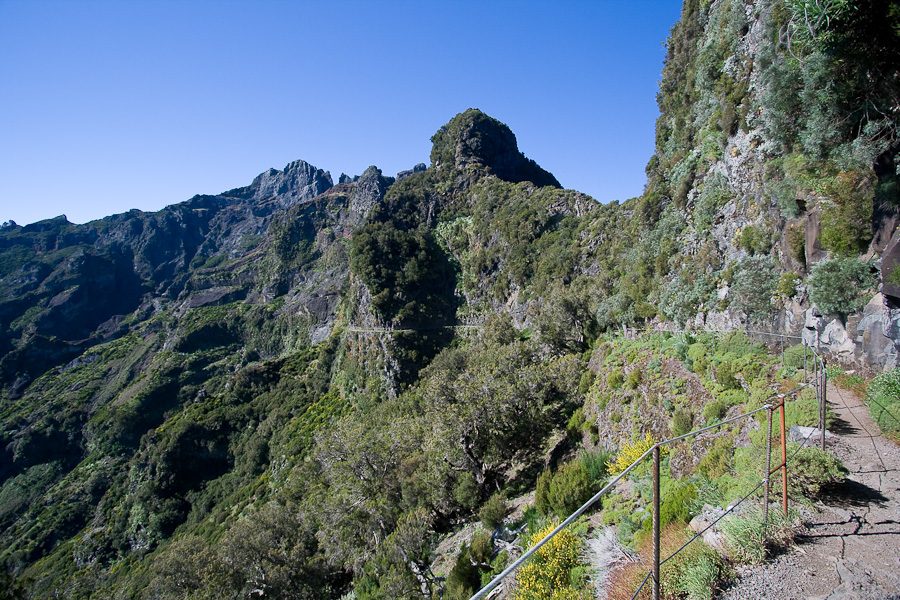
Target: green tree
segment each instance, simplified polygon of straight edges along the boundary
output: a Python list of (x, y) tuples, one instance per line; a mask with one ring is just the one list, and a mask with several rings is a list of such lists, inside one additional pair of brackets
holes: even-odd
[(876, 277), (869, 266), (853, 258), (838, 258), (820, 262), (812, 268), (808, 283), (810, 297), (813, 303), (825, 314), (840, 316), (844, 320), (851, 313), (861, 309), (871, 296), (872, 290), (876, 284)]
[(734, 272), (733, 282), (730, 291), (732, 306), (746, 313), (751, 320), (760, 320), (771, 315), (773, 309), (771, 301), (778, 283), (778, 275), (776, 266), (770, 258), (762, 256), (751, 256), (739, 261)]

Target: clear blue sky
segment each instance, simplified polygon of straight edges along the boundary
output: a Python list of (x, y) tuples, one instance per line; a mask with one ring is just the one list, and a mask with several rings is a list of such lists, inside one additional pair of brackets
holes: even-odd
[(0, 219), (24, 224), (65, 213), (72, 222), (83, 222), (134, 208), (156, 210), (200, 193), (214, 194), (250, 183), (256, 174), (299, 158), (330, 172), (335, 181), (342, 171), (354, 176), (373, 163), (389, 175), (429, 160), (430, 136), (457, 113), (474, 106), (511, 126), (524, 153), (554, 174), (564, 186), (582, 191), (602, 202), (639, 196), (645, 182), (644, 168), (653, 151), (656, 99), (666, 36), (681, 12), (678, 0), (506, 1), (352, 1), (0, 0)]

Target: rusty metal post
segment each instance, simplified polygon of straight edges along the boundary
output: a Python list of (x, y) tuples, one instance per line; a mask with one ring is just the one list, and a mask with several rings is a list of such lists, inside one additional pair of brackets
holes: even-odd
[(823, 359), (822, 379), (823, 383), (821, 395), (821, 415), (820, 419), (821, 423), (821, 447), (822, 451), (825, 451), (826, 412), (827, 404), (827, 385), (828, 379), (824, 356)]
[(660, 600), (660, 451), (658, 443), (653, 450), (653, 600)]
[(773, 417), (773, 409), (769, 407), (768, 412), (768, 420), (766, 454), (765, 481), (763, 509), (764, 521), (764, 526), (767, 527), (768, 521), (768, 514), (770, 491), (771, 467), (771, 453), (772, 439)]
[(807, 377), (807, 345), (805, 339), (803, 342), (803, 363), (804, 375), (803, 380), (805, 384)]
[(781, 437), (782, 463), (782, 480), (783, 488), (782, 492), (783, 508), (784, 515), (788, 516), (788, 487), (787, 464), (786, 430), (785, 407), (785, 398), (782, 396), (780, 411)]

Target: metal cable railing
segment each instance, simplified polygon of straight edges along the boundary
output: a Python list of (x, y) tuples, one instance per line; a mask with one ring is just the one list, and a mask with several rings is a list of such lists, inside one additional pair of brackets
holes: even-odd
[[(813, 358), (814, 377), (788, 392), (772, 395), (762, 407), (671, 439), (660, 441), (645, 452), (551, 532), (506, 568), (469, 599), (478, 600), (484, 598), (544, 545), (598, 501), (628, 474), (652, 454), (654, 463), (653, 474), (653, 514), (654, 564), (632, 598), (636, 598), (648, 581), (652, 581), (654, 600), (658, 600), (660, 583), (659, 572), (662, 565), (683, 550), (765, 485), (764, 506), (764, 520), (768, 520), (768, 503), (770, 488), (770, 477), (775, 471), (782, 470), (783, 495), (783, 512), (788, 515), (787, 465), (817, 430), (811, 430), (789, 459), (787, 455), (787, 437), (785, 417), (785, 400), (810, 387), (815, 387), (819, 407), (820, 428), (823, 450), (825, 443), (825, 392), (827, 381), (824, 359), (810, 347), (804, 344), (804, 378), (806, 374), (806, 364), (807, 349), (811, 350)], [(766, 472), (759, 484), (705, 528), (664, 560), (660, 561), (659, 552), (659, 528), (660, 483), (659, 479), (660, 448), (684, 440), (737, 421), (752, 417), (763, 411), (768, 411), (768, 434), (766, 454)], [(780, 410), (782, 463), (771, 469), (772, 416), (775, 409)], [(727, 333), (714, 330), (694, 330), (689, 333)], [(771, 405), (768, 400), (779, 400)], [(765, 334), (778, 336), (782, 334)], [(781, 336), (785, 338), (797, 336)]]

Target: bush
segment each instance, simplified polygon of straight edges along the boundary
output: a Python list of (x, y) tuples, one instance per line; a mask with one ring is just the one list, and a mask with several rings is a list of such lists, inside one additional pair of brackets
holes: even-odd
[(592, 491), (598, 491), (608, 475), (607, 464), (613, 457), (612, 453), (601, 447), (593, 451), (587, 452), (582, 452), (579, 459), (584, 466), (588, 474), (592, 487)]
[(875, 377), (868, 386), (866, 396), (866, 401), (873, 419), (885, 433), (896, 436), (900, 433), (900, 368), (895, 367)]
[(730, 406), (726, 401), (719, 399), (708, 403), (704, 406), (702, 414), (705, 421), (709, 424), (721, 420), (725, 415)]
[(620, 369), (614, 369), (608, 376), (606, 381), (607, 385), (611, 389), (616, 390), (620, 388), (624, 382), (624, 377)]
[(771, 248), (771, 237), (760, 227), (752, 225), (747, 225), (742, 229), (740, 234), (737, 239), (737, 245), (751, 254), (767, 254)]
[(637, 388), (640, 384), (642, 380), (642, 371), (638, 368), (634, 368), (629, 374), (626, 381), (626, 389), (633, 389)]
[(805, 244), (805, 226), (801, 224), (798, 225), (790, 224), (786, 230), (787, 241), (790, 248), (790, 254), (795, 260), (803, 265), (806, 265)]
[(486, 529), (493, 530), (501, 526), (505, 518), (509, 512), (509, 507), (507, 499), (501, 491), (488, 498), (490, 499), (484, 504), (479, 512), (479, 518)]
[(691, 518), (690, 508), (697, 496), (697, 489), (692, 483), (682, 483), (671, 493), (665, 498), (660, 507), (660, 523), (661, 527), (666, 525), (671, 522), (675, 521), (686, 524)]
[[(610, 475), (618, 475), (649, 450), (656, 444), (651, 433), (648, 432), (643, 439), (633, 443), (626, 443), (622, 446), (614, 461), (607, 462), (607, 470)], [(660, 447), (661, 456), (667, 452), (667, 447)]]
[(838, 315), (845, 321), (846, 316), (864, 307), (871, 295), (871, 289), (878, 283), (869, 266), (860, 262), (854, 258), (838, 258), (819, 263), (812, 268), (808, 283), (811, 300), (824, 314)]
[[(788, 427), (795, 425), (811, 427), (818, 427), (820, 423), (819, 404), (812, 390), (808, 389), (803, 391), (793, 400), (788, 398), (785, 405), (786, 423)], [(826, 405), (826, 429), (830, 426), (834, 418), (834, 413)]]
[(540, 514), (545, 515), (552, 511), (549, 498), (550, 488), (553, 476), (551, 471), (547, 470), (539, 474), (536, 482), (535, 499), (534, 503), (535, 507)]
[(773, 311), (771, 300), (778, 283), (777, 269), (773, 261), (767, 257), (761, 256), (753, 256), (742, 259), (736, 266), (730, 293), (732, 306), (744, 312), (751, 320), (759, 320), (771, 316)]
[[(575, 600), (586, 599), (592, 597), (585, 591), (579, 591), (584, 585), (580, 580), (573, 585), (572, 575), (582, 564), (580, 557), (581, 545), (575, 534), (568, 528), (561, 531), (538, 550), (525, 565), (519, 569), (516, 578), (518, 586), (513, 596), (513, 600), (553, 600), (565, 598)], [(533, 547), (557, 527), (555, 521), (527, 538), (528, 548)]]
[(777, 294), (783, 298), (786, 299), (792, 298), (796, 293), (798, 284), (800, 280), (799, 276), (796, 272), (790, 271), (792, 272), (783, 273), (779, 279), (776, 289)]
[(817, 447), (807, 447), (800, 448), (794, 460), (789, 464), (789, 493), (793, 495), (800, 494), (809, 498), (817, 496), (826, 485), (842, 481), (847, 471), (834, 455)]
[(672, 426), (672, 436), (679, 437), (690, 432), (693, 426), (693, 412), (687, 409), (677, 408), (674, 413), (671, 428)]
[(764, 561), (770, 549), (785, 546), (793, 540), (793, 529), (792, 524), (795, 519), (794, 515), (784, 516), (779, 510), (769, 510), (768, 515), (769, 520), (768, 525), (763, 519), (763, 512), (759, 509), (754, 509), (738, 514), (733, 514), (719, 522), (719, 528), (726, 540), (731, 557), (736, 561), (742, 563), (758, 564)]
[(784, 350), (784, 363), (786, 367), (792, 367), (796, 369), (804, 368), (804, 351), (806, 355), (806, 363), (809, 368), (812, 368), (813, 362), (815, 356), (812, 350), (803, 344), (799, 344), (786, 349)]
[(562, 519), (566, 518), (593, 496), (593, 488), (591, 479), (587, 469), (582, 461), (576, 460), (562, 466), (553, 476), (550, 485), (547, 496), (549, 507), (554, 513)]
[(832, 198), (828, 201), (823, 201), (821, 241), (823, 247), (840, 255), (851, 256), (865, 252), (873, 235), (872, 230), (873, 198), (875, 194), (874, 173), (859, 171), (842, 172), (829, 179), (825, 191)]
[(705, 344), (698, 342), (689, 346), (687, 352), (687, 356), (691, 361), (690, 368), (696, 373), (703, 373), (705, 370), (708, 363), (707, 354), (707, 348)]
[(473, 595), (475, 591), (479, 588), (481, 576), (481, 572), (479, 568), (472, 564), (469, 558), (469, 548), (465, 545), (463, 545), (449, 574), (446, 581), (446, 591), (448, 600), (465, 600)]
[(579, 443), (582, 438), (582, 431), (586, 422), (584, 415), (583, 408), (579, 407), (574, 412), (567, 423), (566, 430), (567, 435), (573, 443)]
[[(699, 539), (685, 547), (670, 559), (661, 570), (661, 578), (660, 585), (663, 598), (686, 598), (690, 600), (711, 600), (716, 589), (717, 582), (725, 578), (728, 572), (724, 562), (713, 549)], [(649, 537), (640, 547), (642, 562), (630, 562), (613, 572), (610, 583), (607, 587), (609, 600), (629, 600), (647, 574), (647, 565), (652, 563), (651, 554), (652, 546)], [(669, 557), (691, 538), (691, 534), (682, 527), (672, 524), (661, 532), (661, 558)], [(646, 585), (639, 598), (650, 598), (650, 586)]]
[(731, 471), (734, 449), (733, 440), (727, 436), (723, 436), (716, 439), (705, 455), (703, 456), (698, 465), (698, 471), (704, 475), (709, 479), (716, 479)]

